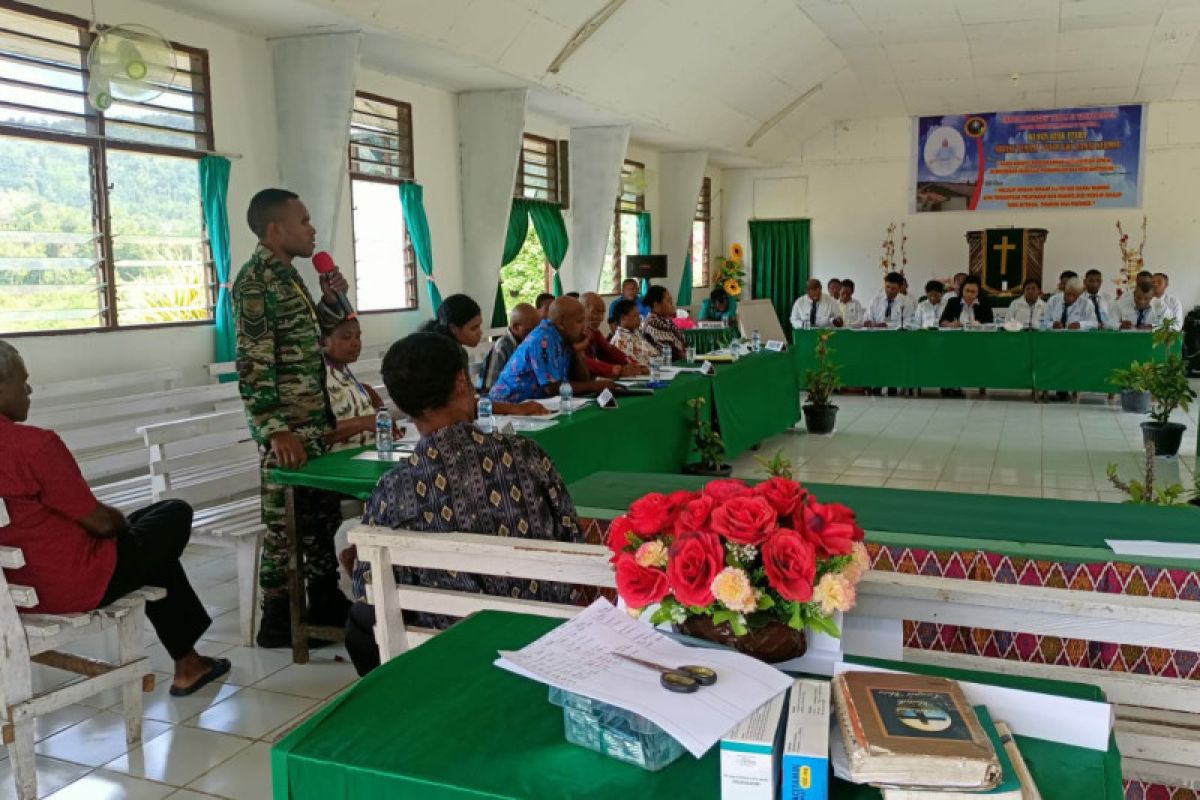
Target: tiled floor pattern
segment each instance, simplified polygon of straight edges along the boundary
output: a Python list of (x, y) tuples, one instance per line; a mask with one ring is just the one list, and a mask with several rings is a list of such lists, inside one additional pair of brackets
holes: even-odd
[[(216, 797), (232, 800), (261, 800), (270, 797), (269, 752), (272, 743), (354, 680), (354, 672), (341, 647), (314, 651), (312, 664), (292, 666), (289, 651), (239, 647), (236, 568), (232, 551), (193, 545), (185, 557), (185, 566), (215, 622), (198, 647), (203, 653), (231, 658), (234, 666), (227, 680), (186, 699), (169, 698), (171, 661), (148, 628), (146, 640), (159, 685), (145, 700), (144, 741), (128, 751), (117, 697), (101, 695), (37, 721), (39, 796), (63, 800), (197, 800)], [(1100, 397), (1086, 397), (1082, 403), (1034, 405), (1023, 396), (994, 394), (984, 399), (945, 400), (927, 395), (920, 399), (841, 396), (837, 431), (829, 436), (788, 433), (764, 442), (760, 450), (736, 460), (736, 474), (752, 478), (759, 468), (753, 457), (781, 451), (793, 461), (800, 480), (909, 488), (1097, 500), (1119, 500), (1103, 476), (1107, 463), (1118, 463), (1126, 474), (1138, 468), (1141, 417), (1126, 415)], [(1192, 485), (1197, 423), (1192, 418), (1180, 459), (1158, 462), (1159, 477)], [(0, 800), (15, 797), (7, 755), (0, 749)], [(37, 688), (47, 688), (70, 678), (68, 674), (35, 665)], [(115, 637), (75, 648), (84, 655), (114, 657)]]

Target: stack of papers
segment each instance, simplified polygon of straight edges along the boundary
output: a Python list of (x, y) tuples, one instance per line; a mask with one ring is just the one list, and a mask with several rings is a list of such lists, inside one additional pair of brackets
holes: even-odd
[[(575, 617), (518, 651), (501, 651), (495, 665), (528, 678), (619, 707), (651, 720), (698, 758), (720, 740), (722, 736), (764, 704), (788, 689), (793, 681), (787, 675), (764, 663), (732, 651), (690, 648), (673, 641), (649, 625), (634, 619), (601, 597)], [(662, 686), (658, 672), (618, 657), (617, 652), (671, 668), (687, 665), (705, 666), (717, 671), (717, 682), (688, 695), (669, 691)]]

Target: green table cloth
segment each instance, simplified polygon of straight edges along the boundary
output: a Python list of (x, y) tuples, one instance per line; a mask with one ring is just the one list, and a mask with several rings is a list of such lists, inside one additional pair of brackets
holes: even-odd
[[(659, 772), (649, 772), (565, 742), (561, 710), (547, 702), (547, 687), (493, 666), (498, 650), (519, 649), (562, 622), (528, 615), (484, 611), (470, 617), (430, 641), (384, 665), (348, 689), (274, 746), (270, 757), (274, 800), (324, 800), (328, 798), (387, 798), (423, 800), (478, 800), (482, 798), (608, 800), (643, 798), (715, 800), (720, 797), (719, 752), (715, 747), (699, 760), (687, 754)], [(1106, 753), (1021, 737), (1017, 741), (1046, 800), (1118, 800), (1122, 795), (1119, 754), (1114, 742)], [(1096, 687), (973, 673), (959, 673), (976, 681), (1001, 683), (1052, 694), (1103, 700)], [(834, 781), (833, 798), (880, 798), (877, 791)]]
[[(1149, 360), (1152, 356), (1152, 337), (1146, 332), (1091, 331), (1042, 331), (868, 330), (837, 330), (830, 343), (843, 386), (854, 387), (1044, 389), (1068, 391), (1115, 392), (1119, 389), (1106, 381), (1113, 368), (1127, 367), (1132, 360)], [(812, 368), (819, 329), (793, 331), (793, 354), (802, 386), (806, 369)]]
[(696, 349), (697, 354), (705, 354), (726, 347), (736, 335), (736, 329), (729, 327), (722, 328), (688, 329), (681, 331), (688, 345)]
[[(1200, 509), (1040, 499), (813, 483), (805, 484), (821, 502), (838, 502), (853, 509), (870, 542), (936, 550), (985, 550), (1011, 556), (1075, 563), (1114, 561), (1191, 570), (1200, 569), (1200, 560), (1116, 555), (1104, 544), (1106, 539), (1148, 540), (1192, 544), (1200, 544)], [(567, 487), (582, 515), (603, 520), (623, 513), (633, 501), (646, 493), (700, 489), (710, 478), (678, 475), (644, 475), (602, 472), (573, 483)]]
[(765, 351), (742, 357), (735, 363), (716, 365), (716, 374), (712, 379), (713, 398), (727, 459), (734, 458), (761, 441), (791, 428), (800, 418), (799, 388), (794, 362), (790, 354)]

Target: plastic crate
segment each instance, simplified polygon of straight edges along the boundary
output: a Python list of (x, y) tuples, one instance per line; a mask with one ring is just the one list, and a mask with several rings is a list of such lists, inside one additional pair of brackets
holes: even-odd
[(576, 694), (551, 687), (549, 693), (550, 702), (563, 708), (565, 736), (567, 741), (650, 771), (660, 770), (681, 756), (685, 749), (680, 743), (652, 722), (632, 712)]

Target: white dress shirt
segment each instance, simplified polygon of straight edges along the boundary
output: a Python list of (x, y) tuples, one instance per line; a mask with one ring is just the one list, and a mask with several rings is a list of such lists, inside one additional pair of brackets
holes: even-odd
[(1080, 297), (1080, 301), (1084, 301), (1093, 306), (1093, 311), (1097, 319), (1097, 327), (1110, 329), (1115, 327), (1114, 322), (1114, 317), (1112, 309), (1113, 300), (1100, 292), (1094, 295), (1085, 290)]
[(1151, 304), (1156, 306), (1160, 314), (1160, 319), (1165, 318), (1170, 318), (1173, 322), (1172, 327), (1177, 330), (1181, 330), (1185, 314), (1182, 303), (1179, 299), (1169, 294), (1165, 293), (1162, 297), (1155, 297)]
[(866, 311), (865, 320), (877, 325), (884, 324), (893, 327), (913, 328), (917, 326), (916, 311), (910, 299), (903, 295), (897, 295), (892, 302), (890, 316), (888, 312), (888, 299), (885, 292), (875, 297)]
[(865, 309), (858, 300), (851, 298), (848, 302), (839, 304), (841, 318), (845, 327), (854, 327), (861, 326), (865, 316)]
[(1047, 303), (1039, 297), (1031, 306), (1022, 295), (1012, 301), (1007, 310), (1006, 320), (1016, 319), (1023, 329), (1041, 328), (1046, 313)]
[(946, 305), (946, 300), (944, 296), (936, 306), (929, 302), (919, 303), (916, 308), (917, 322), (917, 327), (924, 328), (935, 328), (939, 326), (941, 317)]
[[(1160, 307), (1155, 307), (1153, 301), (1144, 309), (1138, 310), (1135, 306), (1131, 298), (1129, 303), (1118, 302), (1114, 304), (1114, 328), (1120, 328), (1123, 322), (1128, 321), (1134, 329), (1145, 326), (1158, 327), (1163, 319)], [(1141, 319), (1139, 325), (1139, 310)]]
[[(1087, 300), (1085, 295), (1081, 294), (1077, 300), (1067, 309), (1066, 324), (1062, 327), (1067, 328), (1074, 323), (1079, 323), (1081, 330), (1091, 330), (1096, 329), (1098, 324), (1095, 315), (1093, 304)], [(1047, 329), (1052, 328), (1055, 322), (1062, 322), (1065, 302), (1065, 295), (1060, 294), (1052, 297), (1047, 306), (1043, 319), (1043, 327)]]
[(794, 329), (812, 328), (824, 328), (833, 327), (833, 321), (840, 316), (840, 310), (835, 302), (826, 294), (822, 293), (821, 297), (815, 302), (806, 294), (797, 299), (791, 310), (790, 319), (791, 324)]

